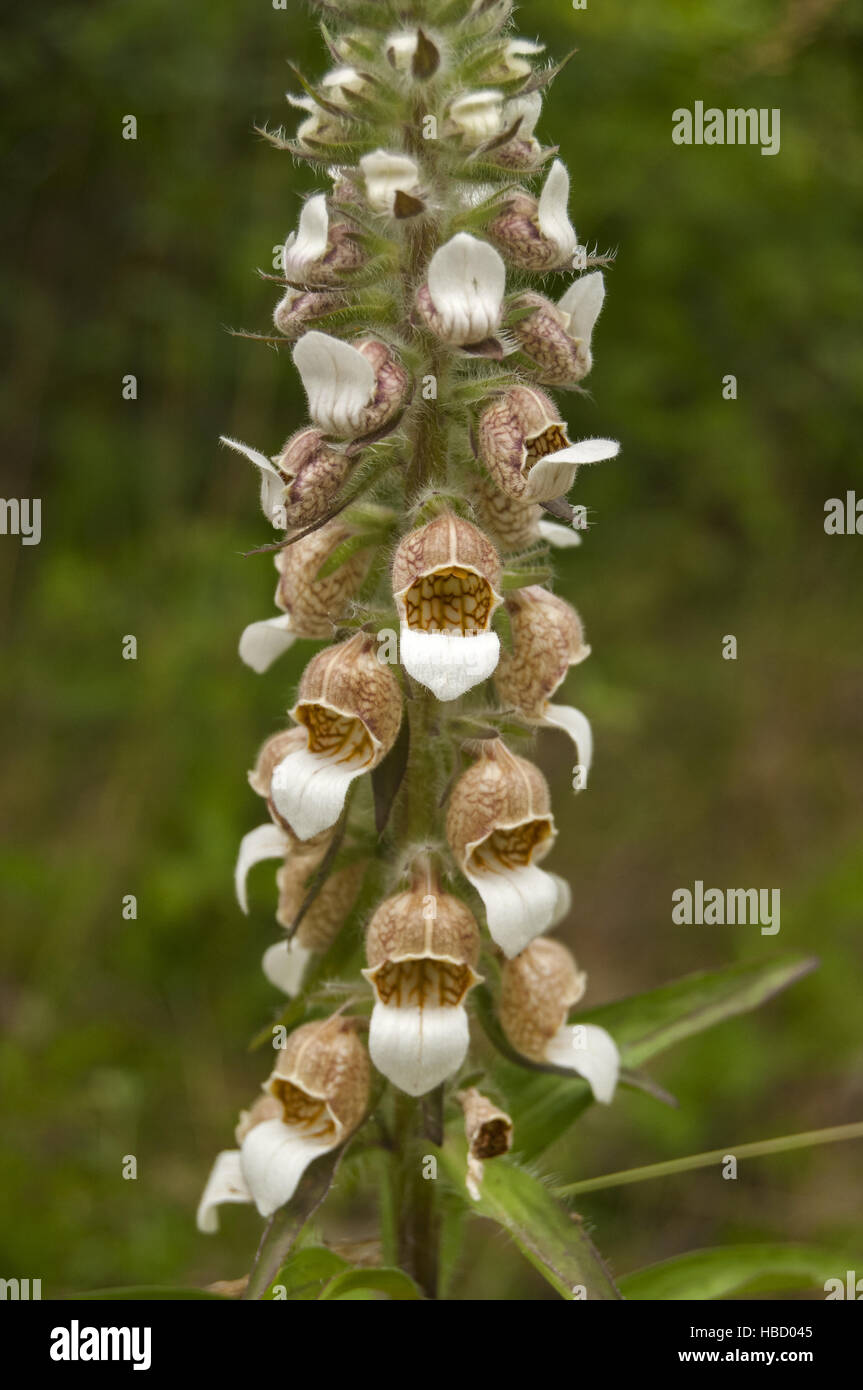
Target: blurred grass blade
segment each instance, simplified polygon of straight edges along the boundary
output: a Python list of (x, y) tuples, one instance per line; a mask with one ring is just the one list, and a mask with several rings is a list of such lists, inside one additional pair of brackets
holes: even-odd
[(729, 1144), (723, 1148), (664, 1162), (596, 1177), (555, 1188), (559, 1195), (568, 1196), (640, 1182), (721, 1164), (727, 1155), (732, 1155), (737, 1159), (759, 1157), (848, 1140), (863, 1138), (863, 1122), (813, 1131), (740, 1145)]
[(198, 1288), (141, 1285), (105, 1289), (70, 1295), (72, 1301), (173, 1301), (206, 1300), (226, 1301), (224, 1295)]
[(751, 1293), (791, 1289), (803, 1291), (818, 1289), (822, 1294), (828, 1279), (840, 1279), (844, 1285), (848, 1268), (861, 1268), (861, 1251), (854, 1257), (835, 1250), (801, 1245), (758, 1244), (692, 1251), (634, 1272), (621, 1279), (620, 1286), (625, 1298), (636, 1301), (652, 1300), (661, 1301), (713, 1300), (744, 1291)]
[(564, 1299), (573, 1301), (577, 1289), (584, 1288), (587, 1299), (610, 1301), (621, 1297), (601, 1257), (582, 1228), (578, 1217), (554, 1198), (541, 1181), (507, 1158), (500, 1158), (486, 1163), (479, 1201), (470, 1199), (465, 1186), (467, 1155), (465, 1143), (459, 1143), (438, 1151), (440, 1163), (467, 1209), (505, 1229), (523, 1255)]
[[(812, 957), (782, 957), (766, 964), (742, 963), (716, 971), (695, 974), (668, 985), (578, 1015), (578, 1022), (590, 1022), (608, 1029), (620, 1049), (623, 1067), (635, 1068), (666, 1049), (725, 1020), (758, 1007), (814, 969), (818, 962)], [(515, 1150), (530, 1158), (558, 1139), (592, 1101), (588, 1086), (578, 1076), (571, 1079), (527, 1071), (501, 1059), (493, 1070), (494, 1080), (506, 1097), (515, 1128)]]

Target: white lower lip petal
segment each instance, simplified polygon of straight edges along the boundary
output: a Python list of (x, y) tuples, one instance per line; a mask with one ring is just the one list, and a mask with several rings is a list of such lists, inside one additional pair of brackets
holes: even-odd
[(500, 653), (500, 641), (495, 632), (468, 633), (415, 631), (403, 623), (401, 631), (400, 653), (401, 663), (410, 676), (433, 693), (437, 699), (444, 702), (456, 699), (491, 676), (497, 667)]

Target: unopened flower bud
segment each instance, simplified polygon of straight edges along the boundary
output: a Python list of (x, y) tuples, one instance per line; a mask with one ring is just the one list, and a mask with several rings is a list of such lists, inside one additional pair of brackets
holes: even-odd
[(402, 538), (393, 562), (392, 585), (401, 625), (400, 658), (406, 671), (443, 701), (455, 699), (493, 674), (501, 650), (498, 635), (491, 630), (492, 617), (500, 603), (501, 564), (494, 547), (476, 526), (452, 514), (446, 514)]
[(295, 341), (305, 333), (314, 321), (340, 307), (344, 301), (341, 295), (332, 291), (301, 290), (289, 286), (284, 295), (275, 308), (273, 315), (273, 321), (277, 329), (290, 341)]
[(302, 728), (304, 742), (290, 750), (274, 770), (269, 788), (275, 810), (303, 841), (334, 825), (341, 813), (350, 784), (357, 777), (377, 766), (395, 742), (402, 716), (402, 698), (399, 684), (389, 668), (379, 661), (374, 636), (359, 632), (354, 638), (318, 653), (306, 668), (299, 687), (298, 700), (290, 714)]
[(465, 146), (472, 147), (478, 145), (504, 131), (504, 94), (498, 90), (478, 90), (466, 94), (453, 101), (449, 108), (449, 118), (459, 133)]
[(501, 739), (483, 740), (477, 762), (458, 779), (451, 794), (446, 827), (447, 838), (462, 872), (476, 888), (484, 902), (490, 935), (508, 956), (516, 955), (527, 943), (556, 922), (565, 906), (566, 886), (561, 879), (542, 870), (538, 863), (552, 848), (556, 835), (548, 787), (542, 774), (532, 763), (511, 753)]
[(418, 290), (416, 308), (431, 330), (445, 342), (457, 346), (474, 347), (494, 337), (500, 326), (502, 306), (506, 283), (506, 270), (503, 260), (493, 246), (461, 231), (435, 252), (428, 266), (427, 282)]
[(593, 363), (591, 347), (593, 330), (604, 300), (604, 280), (601, 270), (577, 278), (556, 305), (542, 296), (531, 292), (521, 294), (512, 301), (512, 308), (520, 315), (512, 330), (522, 351), (532, 362), (538, 383), (554, 386), (572, 386), (581, 381), (591, 370)]
[(524, 1056), (575, 1071), (589, 1082), (597, 1101), (611, 1102), (617, 1083), (620, 1059), (617, 1047), (606, 1030), (591, 1024), (566, 1025), (569, 1010), (583, 998), (587, 983), (585, 974), (579, 971), (570, 952), (559, 942), (544, 938), (531, 942), (521, 954), (505, 963), (502, 971), (499, 1016), (502, 1027), (513, 1047)]
[(529, 502), (549, 501), (564, 494), (572, 487), (579, 465), (615, 457), (620, 448), (615, 441), (591, 439), (572, 444), (567, 435), (567, 427), (550, 397), (535, 388), (517, 386), (510, 389), (483, 411), (479, 424), (479, 444), (481, 457), (493, 481), (510, 497)]
[(360, 168), (364, 179), (367, 200), (373, 211), (393, 215), (396, 195), (400, 193), (411, 195), (419, 188), (420, 180), (419, 165), (408, 156), (379, 149), (360, 159)]
[(530, 271), (543, 271), (562, 268), (571, 268), (577, 244), (577, 237), (568, 217), (569, 176), (562, 161), (554, 160), (539, 201), (520, 193), (510, 196), (504, 209), (489, 225), (489, 234), (511, 264)]
[(439, 43), (433, 39), (422, 29), (409, 29), (395, 32), (389, 35), (384, 44), (388, 62), (397, 72), (408, 74), (418, 81), (425, 81), (437, 72), (441, 63), (441, 49)]
[(480, 934), (471, 912), (456, 898), (441, 891), (433, 872), (417, 872), (411, 889), (382, 902), (367, 928), (366, 948), (368, 967), (363, 973), (374, 989), (376, 998), (369, 1036), (369, 1049), (374, 1065), (402, 1090), (415, 1097), (424, 1094), (456, 1072), (464, 1060), (470, 1040), (465, 998), (480, 979), (474, 968), (479, 958)]
[(495, 685), (502, 701), (515, 707), (526, 719), (541, 725), (561, 728), (573, 738), (586, 780), (592, 758), (592, 736), (589, 722), (579, 710), (551, 704), (551, 699), (565, 679), (570, 667), (583, 662), (592, 650), (585, 642), (581, 620), (571, 605), (540, 586), (528, 586), (515, 592), (507, 601), (513, 640), (512, 652), (503, 651), (495, 676)]
[(217, 1157), (198, 1208), (198, 1228), (210, 1233), (218, 1230), (217, 1207), (224, 1202), (253, 1202), (262, 1216), (269, 1217), (292, 1198), (305, 1171), (316, 1158), (342, 1145), (363, 1119), (368, 1102), (369, 1068), (367, 1055), (357, 1033), (355, 1021), (337, 1015), (327, 1020), (307, 1024), (293, 1031), (259, 1099), (241, 1115), (237, 1131), (238, 1150), (225, 1151)]
[(343, 439), (351, 439), (372, 433), (390, 421), (405, 404), (409, 386), (408, 374), (385, 345), (377, 339), (363, 339), (355, 345), (311, 329), (294, 347), (293, 357), (302, 379), (313, 421), (324, 434)]

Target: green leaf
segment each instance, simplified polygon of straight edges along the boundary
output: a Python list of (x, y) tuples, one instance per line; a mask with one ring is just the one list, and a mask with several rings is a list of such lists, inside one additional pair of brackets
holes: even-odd
[(74, 1294), (70, 1296), (76, 1301), (156, 1301), (169, 1300), (173, 1301), (204, 1300), (228, 1301), (220, 1294), (197, 1288), (193, 1288), (143, 1285), (139, 1286), (119, 1287)]
[(584, 1289), (589, 1300), (614, 1300), (621, 1297), (602, 1259), (585, 1232), (577, 1216), (554, 1198), (541, 1181), (506, 1157), (485, 1163), (479, 1201), (471, 1200), (465, 1186), (467, 1156), (466, 1145), (462, 1142), (438, 1151), (440, 1163), (468, 1210), (491, 1221), (506, 1230), (524, 1256), (564, 1299), (573, 1301), (586, 1295), (576, 1291)]
[[(816, 960), (803, 957), (783, 957), (765, 964), (744, 963), (716, 971), (695, 974), (654, 990), (577, 1015), (579, 1022), (591, 1022), (607, 1029), (619, 1046), (623, 1067), (636, 1067), (663, 1050), (728, 1018), (756, 1008), (815, 968)], [(530, 1158), (558, 1139), (592, 1102), (591, 1092), (584, 1081), (534, 1073), (501, 1059), (493, 1069), (494, 1080), (504, 1094), (514, 1123), (514, 1143), (516, 1150)]]
[(325, 1286), (336, 1277), (351, 1270), (351, 1263), (324, 1246), (310, 1246), (297, 1252), (278, 1272), (266, 1297), (267, 1301), (273, 1299), (273, 1288), (280, 1287), (285, 1289), (287, 1301), (312, 1301), (317, 1300)]
[(822, 1293), (827, 1279), (838, 1278), (844, 1282), (847, 1268), (860, 1268), (863, 1251), (855, 1257), (825, 1248), (801, 1245), (758, 1244), (692, 1251), (634, 1272), (620, 1280), (621, 1289), (626, 1299), (668, 1301), (719, 1299), (740, 1291), (761, 1292), (792, 1288), (802, 1291), (816, 1288)]
[(403, 1271), (397, 1268), (362, 1267), (348, 1270), (332, 1279), (319, 1296), (322, 1301), (338, 1300), (361, 1291), (372, 1291), (382, 1293), (393, 1301), (420, 1301), (423, 1296), (414, 1281)]

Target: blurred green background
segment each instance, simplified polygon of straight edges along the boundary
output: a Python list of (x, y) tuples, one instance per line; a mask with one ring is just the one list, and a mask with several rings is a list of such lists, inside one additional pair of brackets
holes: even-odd
[[(275, 1006), (257, 960), (273, 935), (268, 877), (255, 881), (253, 918), (242, 920), (231, 895), (231, 871), (238, 838), (261, 818), (244, 776), (257, 745), (281, 720), (308, 646), (259, 679), (234, 654), (242, 625), (271, 611), (272, 564), (239, 553), (268, 539), (250, 469), (215, 446), (224, 431), (273, 452), (305, 413), (289, 356), (227, 335), (227, 324), (267, 332), (274, 288), (260, 281), (314, 177), (254, 137), (252, 122), (290, 123), (287, 59), (320, 73), (327, 59), (307, 11), (229, 0), (91, 2), (22, 8), (7, 21), (0, 71), (10, 93), (3, 140), (10, 254), (5, 261), (4, 496), (43, 498), (42, 545), (1, 537), (3, 901), (1, 1275), (42, 1278), (44, 1296), (115, 1283), (202, 1283), (246, 1272), (260, 1225), (250, 1209), (228, 1209), (219, 1239), (196, 1234), (193, 1211), (209, 1165), (262, 1076), (246, 1044)], [(593, 719), (599, 752), (589, 795), (572, 798), (554, 737), (539, 745), (563, 831), (552, 865), (573, 878), (576, 904), (565, 934), (589, 974), (592, 1005), (698, 970), (793, 949), (820, 955), (821, 970), (758, 1014), (722, 1026), (650, 1068), (681, 1100), (677, 1112), (626, 1091), (611, 1110), (594, 1108), (548, 1159), (568, 1179), (857, 1118), (863, 1115), (861, 538), (824, 535), (824, 501), (859, 486), (862, 285), (859, 243), (863, 131), (857, 110), (863, 15), (841, 0), (597, 0), (578, 12), (565, 0), (530, 0), (520, 26), (557, 55), (580, 49), (549, 97), (540, 133), (560, 145), (573, 177), (573, 213), (582, 241), (620, 248), (597, 338), (591, 400), (568, 400), (572, 428), (623, 439), (622, 459), (587, 471), (577, 490), (594, 524), (581, 551), (565, 556), (559, 587), (582, 611), (595, 654), (566, 687)], [(782, 1238), (863, 1247), (858, 1144), (743, 1163), (736, 1184), (712, 1170), (588, 1197), (579, 1209), (618, 1274), (691, 1247)], [(671, 892), (699, 878), (709, 886), (781, 888), (782, 932), (671, 924)], [(781, 108), (782, 152), (672, 144), (671, 111), (694, 104)], [(462, 1297), (546, 1297), (549, 1290), (483, 1227), (460, 1271)], [(373, 1210), (342, 1198), (338, 1228), (357, 1239), (371, 1232)], [(124, 374), (138, 376), (138, 401), (121, 399)], [(138, 141), (121, 139), (123, 115), (138, 117)], [(121, 918), (123, 895), (138, 895), (138, 920)], [(123, 635), (137, 636), (138, 661), (121, 659)], [(738, 400), (722, 400), (722, 377), (737, 375)], [(738, 637), (737, 662), (721, 659), (724, 635)], [(137, 1182), (120, 1175), (127, 1154), (138, 1157)]]

